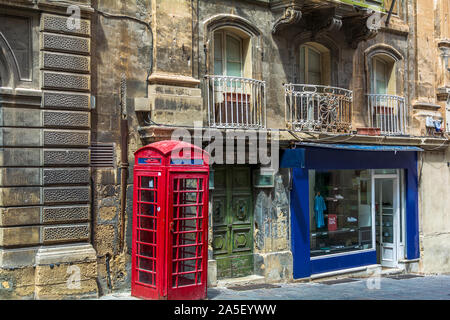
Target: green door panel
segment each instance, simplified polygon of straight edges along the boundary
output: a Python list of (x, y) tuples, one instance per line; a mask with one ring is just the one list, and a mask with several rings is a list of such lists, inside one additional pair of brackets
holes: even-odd
[(220, 166), (215, 168), (214, 179), (213, 204), (212, 208), (213, 212), (213, 239), (212, 244), (214, 256), (217, 261), (217, 275), (218, 279), (246, 276), (253, 273), (253, 230), (252, 226), (253, 216), (252, 200), (251, 177), (251, 169), (247, 166)]

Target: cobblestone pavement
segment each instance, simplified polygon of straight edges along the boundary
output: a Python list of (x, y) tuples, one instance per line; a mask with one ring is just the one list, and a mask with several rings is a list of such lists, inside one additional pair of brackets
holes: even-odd
[[(276, 284), (271, 288), (266, 288), (246, 290), (235, 290), (228, 288), (208, 288), (208, 299), (213, 300), (450, 300), (450, 275), (417, 277), (406, 279), (395, 279), (386, 277), (365, 279), (354, 279), (350, 282), (331, 284), (328, 282), (290, 283), (286, 284)], [(135, 300), (129, 293), (117, 293), (100, 297), (100, 300)]]

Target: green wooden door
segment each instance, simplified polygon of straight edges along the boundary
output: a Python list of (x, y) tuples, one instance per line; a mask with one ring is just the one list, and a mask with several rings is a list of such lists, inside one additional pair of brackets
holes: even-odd
[(247, 276), (253, 273), (253, 211), (252, 204), (251, 171), (250, 167), (246, 166), (222, 166), (214, 168), (213, 214), (213, 239), (212, 244), (214, 252), (214, 257), (217, 262), (217, 275), (218, 279)]

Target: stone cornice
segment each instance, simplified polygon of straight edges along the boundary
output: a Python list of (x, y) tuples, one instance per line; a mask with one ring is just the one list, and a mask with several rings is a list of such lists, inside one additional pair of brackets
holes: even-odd
[[(441, 138), (429, 137), (407, 136), (373, 136), (353, 134), (348, 134), (344, 135), (338, 134), (316, 133), (294, 132), (286, 130), (279, 130), (279, 144), (281, 148), (285, 148), (293, 143), (302, 141), (305, 142), (312, 142), (360, 144), (379, 145), (414, 146), (422, 148), (425, 150), (442, 151), (446, 149), (450, 146), (450, 140), (446, 137)], [(139, 132), (142, 140), (146, 143), (162, 140), (171, 139), (172, 133), (177, 127), (161, 126), (149, 126), (139, 128)], [(194, 128), (184, 128), (193, 133)], [(269, 135), (272, 130), (268, 129)], [(205, 127), (201, 132), (204, 130), (209, 129)], [(222, 132), (225, 130), (216, 129)]]
[(149, 84), (158, 84), (177, 85), (187, 87), (195, 87), (199, 85), (200, 84), (200, 80), (194, 78), (189, 76), (178, 75), (174, 74), (162, 73), (155, 72), (148, 77), (148, 80)]
[(63, 1), (35, 0), (22, 0), (10, 1), (0, 0), (0, 7), (7, 7), (11, 9), (21, 9), (36, 10), (44, 12), (58, 14), (67, 15), (67, 8), (72, 5), (79, 6), (81, 15), (85, 18), (90, 16), (96, 11), (92, 8), (89, 0), (81, 1), (70, 1), (70, 0), (62, 2)]
[(418, 102), (413, 103), (413, 109), (430, 110), (435, 111), (440, 109), (441, 107), (440, 105), (434, 104), (433, 103), (417, 101)]

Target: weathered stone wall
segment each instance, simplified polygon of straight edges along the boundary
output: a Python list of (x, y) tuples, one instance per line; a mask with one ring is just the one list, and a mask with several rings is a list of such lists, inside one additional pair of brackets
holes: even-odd
[[(131, 281), (132, 189), (132, 173), (134, 153), (142, 144), (137, 131), (139, 126), (134, 109), (134, 98), (144, 98), (148, 96), (147, 79), (153, 67), (153, 34), (150, 26), (152, 5), (150, 0), (119, 1), (99, 0), (92, 5), (96, 11), (92, 20), (92, 33), (95, 40), (92, 50), (96, 53), (92, 58), (92, 79), (93, 93), (96, 97), (96, 107), (92, 114), (92, 141), (96, 143), (113, 143), (115, 151), (114, 158), (114, 167), (93, 169), (94, 190), (93, 195), (93, 244), (98, 256), (98, 276), (101, 293), (130, 287)], [(121, 140), (120, 123), (122, 115), (126, 115), (129, 127), (128, 148), (129, 175), (125, 186), (126, 190), (125, 231), (123, 244), (120, 237), (122, 219), (121, 204), (121, 176), (125, 171), (121, 169)], [(123, 92), (125, 99), (120, 98)]]
[(440, 120), (445, 124), (446, 105), (450, 94), (449, 70), (445, 66), (447, 62), (445, 56), (449, 51), (450, 45), (448, 26), (448, 20), (449, 10), (448, 1), (443, 0), (433, 1), (428, 1), (416, 0), (414, 4), (412, 15), (411, 27), (415, 29), (414, 46), (415, 50), (412, 58), (415, 64), (414, 84), (415, 89), (411, 96), (412, 103), (414, 111), (413, 125), (415, 134), (424, 136), (431, 134), (424, 124), (427, 117), (431, 117), (435, 120)]
[[(424, 117), (431, 116), (435, 119), (445, 120), (445, 109), (450, 97), (450, 70), (446, 66), (445, 55), (450, 47), (450, 25), (448, 21), (450, 14), (450, 7), (448, 1), (436, 1), (416, 0), (417, 55), (415, 60), (417, 71), (416, 80), (417, 118), (420, 123), (420, 131), (425, 132)], [(425, 152), (419, 157), (420, 187), (419, 203), (420, 223), (420, 238), (421, 260), (419, 266), (421, 272), (430, 273), (445, 273), (450, 271), (449, 246), (450, 229), (449, 216), (450, 172), (449, 168), (450, 158), (450, 151), (447, 147), (447, 150), (438, 152), (434, 151)], [(421, 103), (423, 100), (429, 104)]]
[(448, 273), (450, 270), (450, 258), (448, 253), (450, 252), (450, 212), (448, 209), (450, 205), (450, 177), (448, 164), (450, 163), (450, 148), (444, 152), (424, 152), (419, 159), (419, 210), (420, 218), (419, 222), (420, 236), (420, 250), (421, 258), (419, 266), (420, 272), (429, 273)]
[(275, 184), (273, 188), (267, 189), (255, 189), (254, 196), (254, 239), (255, 273), (264, 276), (268, 282), (288, 281), (292, 279), (293, 269), (291, 247), (290, 218), (290, 169), (282, 169), (276, 174), (274, 180)]

